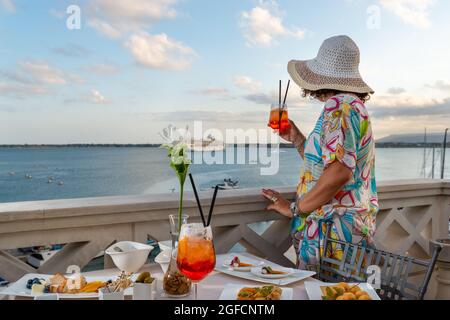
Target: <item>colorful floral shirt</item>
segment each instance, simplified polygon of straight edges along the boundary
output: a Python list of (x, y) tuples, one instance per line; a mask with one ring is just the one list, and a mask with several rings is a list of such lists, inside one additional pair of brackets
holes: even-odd
[(325, 228), (325, 224), (318, 224), (324, 220), (334, 220), (332, 236), (350, 242), (372, 244), (375, 228), (375, 220), (378, 209), (375, 175), (375, 151), (373, 134), (368, 113), (363, 103), (357, 98), (351, 95), (342, 94), (333, 97), (327, 101), (313, 131), (309, 136), (305, 144), (304, 160), (296, 197), (300, 199), (313, 188), (327, 167), (335, 161), (339, 161), (352, 171), (353, 177), (330, 202), (312, 213), (306, 218), (294, 218), (292, 227), (295, 248), (298, 255), (298, 267), (305, 269), (317, 265), (322, 231), (319, 227)]

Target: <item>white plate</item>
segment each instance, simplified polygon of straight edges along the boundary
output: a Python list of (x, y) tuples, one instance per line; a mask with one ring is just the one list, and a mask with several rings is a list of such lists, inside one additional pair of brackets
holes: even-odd
[(274, 279), (262, 278), (257, 276), (250, 272), (245, 272), (233, 270), (230, 266), (223, 266), (227, 263), (224, 261), (230, 261), (234, 256), (238, 256), (243, 262), (251, 263), (257, 266), (265, 265), (269, 265), (277, 269), (284, 268), (281, 266), (263, 259), (257, 258), (256, 257), (252, 258), (248, 256), (244, 255), (237, 254), (233, 255), (227, 254), (221, 255), (216, 255), (216, 265), (215, 270), (222, 273), (237, 277), (258, 282), (266, 283), (281, 286), (288, 285), (308, 278), (314, 275), (316, 272), (301, 270), (295, 270), (295, 273), (287, 277), (280, 279)]
[[(31, 293), (31, 289), (26, 289), (26, 284), (29, 279), (38, 278), (42, 279), (47, 280), (53, 275), (37, 274), (30, 273), (32, 274), (27, 274), (3, 290), (0, 294), (3, 295), (15, 296), (24, 297), (35, 297)], [(59, 299), (87, 299), (98, 298), (98, 293), (80, 293), (76, 294), (59, 294)], [(87, 282), (98, 281), (103, 281), (114, 280), (119, 274), (116, 276), (110, 277), (98, 276), (94, 277), (86, 276)], [(132, 296), (132, 288), (130, 287), (125, 290), (124, 294), (127, 296)], [(132, 278), (133, 280), (138, 275), (134, 275)]]
[(291, 268), (286, 268), (271, 266), (274, 270), (285, 272), (285, 274), (266, 274), (262, 273), (262, 267), (259, 267), (251, 268), (251, 273), (258, 277), (268, 279), (280, 279), (288, 277), (294, 274), (296, 272)]
[[(240, 290), (245, 287), (253, 287), (251, 286), (247, 286), (228, 284), (224, 289), (221, 294), (219, 298), (219, 300), (237, 300), (237, 295), (239, 291)], [(292, 300), (293, 298), (293, 289), (291, 288), (280, 288), (282, 289), (282, 293), (280, 299), (281, 300)]]
[[(309, 281), (305, 281), (304, 285), (310, 300), (322, 300), (322, 295), (323, 295), (320, 287), (323, 286), (333, 286), (338, 284), (336, 283), (315, 282)], [(361, 284), (353, 283), (349, 283), (349, 286), (358, 285), (362, 290), (367, 292), (372, 299), (373, 300), (381, 300), (371, 285), (367, 283), (359, 283)]]

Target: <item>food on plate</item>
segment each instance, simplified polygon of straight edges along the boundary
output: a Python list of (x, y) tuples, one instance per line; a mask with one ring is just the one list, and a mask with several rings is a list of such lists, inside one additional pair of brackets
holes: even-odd
[(49, 279), (50, 291), (50, 292), (55, 293), (64, 293), (67, 280), (67, 278), (63, 275), (61, 273), (57, 273)]
[(347, 283), (342, 282), (338, 284), (331, 286), (321, 286), (322, 296), (322, 300), (373, 300), (367, 292), (362, 290), (357, 284), (352, 286)]
[(240, 289), (237, 295), (237, 300), (281, 300), (282, 289), (276, 286), (264, 286), (262, 287), (248, 287)]
[(45, 285), (43, 284), (33, 284), (31, 288), (31, 295), (39, 295), (43, 294), (45, 289)]
[(246, 263), (244, 263), (240, 261), (239, 256), (238, 258), (237, 256), (233, 258), (230, 264), (230, 266), (235, 267), (253, 267), (254, 265)]
[(80, 274), (72, 274), (68, 276), (67, 275), (64, 289), (64, 293), (77, 293), (87, 285), (87, 281), (86, 281), (85, 277)]
[(116, 280), (107, 282), (104, 287), (104, 291), (110, 293), (115, 292), (119, 292), (123, 291), (129, 287), (130, 287), (132, 283), (131, 276), (133, 274), (128, 274), (123, 271), (120, 275)]
[(45, 283), (45, 279), (36, 278), (32, 278), (27, 281), (26, 288), (31, 290), (33, 285), (36, 284), (43, 284)]
[(135, 282), (138, 283), (142, 283), (151, 284), (154, 280), (154, 278), (152, 278), (150, 273), (148, 272), (142, 272), (138, 277)]
[(94, 293), (98, 292), (98, 290), (106, 285), (106, 283), (102, 281), (92, 281), (94, 282), (90, 282), (83, 286), (78, 292), (81, 293)]
[(262, 274), (273, 275), (280, 275), (287, 274), (287, 272), (276, 270), (269, 266), (264, 266), (266, 267), (262, 267), (261, 272)]
[(26, 287), (31, 290), (31, 295), (37, 295), (45, 293), (62, 293), (67, 294), (90, 293), (96, 293), (99, 288), (103, 287), (108, 283), (101, 281), (97, 281), (87, 282), (84, 276), (80, 274), (76, 274), (65, 276), (60, 273), (56, 273), (55, 275), (51, 276), (48, 280), (35, 278), (27, 281)]

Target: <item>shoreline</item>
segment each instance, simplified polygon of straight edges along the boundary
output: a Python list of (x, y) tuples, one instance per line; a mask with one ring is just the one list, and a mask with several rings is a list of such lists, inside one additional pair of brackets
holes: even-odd
[[(152, 144), (147, 144), (0, 144), (0, 149), (15, 148), (20, 149), (35, 148), (159, 148), (163, 144)], [(376, 143), (376, 148), (442, 148), (442, 143), (392, 143)], [(225, 147), (241, 147), (260, 146), (271, 147), (271, 144), (226, 144)], [(293, 144), (287, 143), (280, 143), (279, 148), (294, 148)], [(446, 144), (446, 148), (450, 148), (450, 142)]]

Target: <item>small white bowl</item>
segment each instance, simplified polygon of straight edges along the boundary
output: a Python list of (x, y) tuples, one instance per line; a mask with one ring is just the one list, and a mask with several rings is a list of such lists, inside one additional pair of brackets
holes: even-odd
[(112, 259), (117, 268), (127, 273), (136, 273), (144, 265), (147, 260), (149, 253), (155, 248), (149, 245), (135, 242), (127, 241), (123, 241), (114, 244), (105, 250), (105, 253), (109, 255)]
[(159, 264), (161, 267), (164, 274), (165, 274), (167, 270), (170, 263), (171, 255), (171, 250), (167, 250), (160, 252), (155, 258), (155, 262)]
[(172, 248), (172, 241), (170, 240), (167, 240), (163, 241), (159, 241), (158, 244), (161, 251), (164, 251), (169, 250), (169, 252)]

